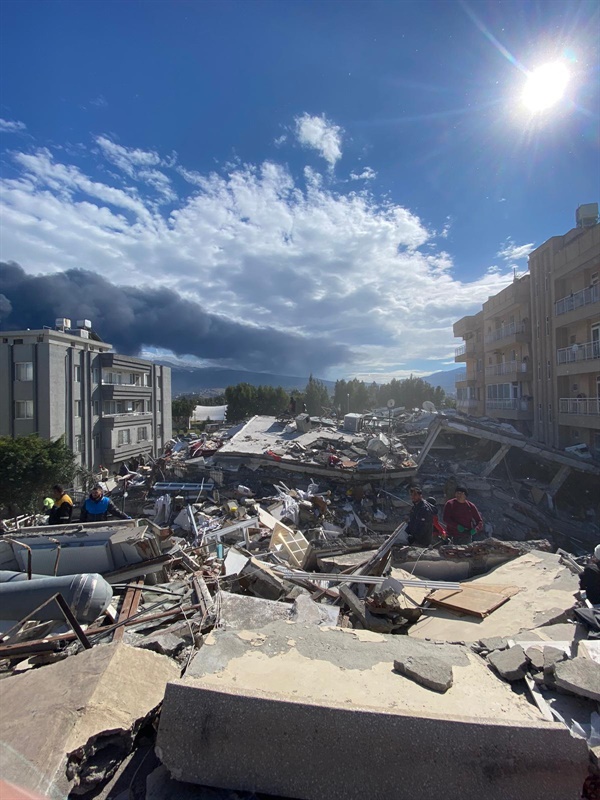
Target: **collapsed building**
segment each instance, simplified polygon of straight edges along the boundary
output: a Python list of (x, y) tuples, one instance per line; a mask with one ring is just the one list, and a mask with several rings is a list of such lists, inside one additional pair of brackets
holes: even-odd
[[(112, 496), (134, 520), (9, 529), (0, 539), (2, 780), (49, 797), (182, 797), (213, 788), (218, 797), (362, 798), (507, 797), (549, 798), (590, 797), (600, 770), (600, 613), (579, 593), (579, 576), (599, 539), (597, 491), (600, 463), (533, 442), (506, 423), (427, 411), (348, 415), (343, 424), (302, 414), (295, 418), (258, 417), (204, 436), (171, 440), (157, 462), (121, 479)], [(418, 482), (440, 507), (458, 485), (466, 486), (484, 517), (484, 531), (466, 546), (437, 538), (428, 549), (414, 547), (407, 541), (408, 485)]]

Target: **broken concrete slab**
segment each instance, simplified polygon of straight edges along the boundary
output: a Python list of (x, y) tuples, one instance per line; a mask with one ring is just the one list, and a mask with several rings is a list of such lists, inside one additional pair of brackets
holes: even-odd
[(129, 752), (138, 729), (162, 701), (166, 683), (178, 677), (180, 668), (167, 657), (123, 644), (98, 645), (63, 661), (0, 680), (0, 740), (9, 746), (3, 750), (2, 765), (3, 777), (24, 787), (51, 797), (66, 796), (74, 786), (80, 792), (87, 790), (113, 773), (124, 756)]
[[(573, 606), (578, 587), (578, 580), (555, 554), (535, 550), (498, 567), (487, 574), (467, 582), (464, 586), (517, 588), (519, 592), (511, 595), (509, 600), (484, 619), (460, 618), (448, 611), (437, 609), (434, 614), (423, 615), (409, 631), (409, 636), (422, 639), (475, 642), (487, 637), (498, 636), (510, 638), (523, 631), (543, 630), (542, 626), (564, 620), (567, 610)], [(564, 633), (560, 638), (565, 639)]]
[(567, 654), (564, 649), (553, 646), (550, 646), (543, 648), (543, 657), (544, 661), (543, 666), (544, 669), (551, 669), (558, 663), (567, 659)]
[[(213, 642), (195, 656), (184, 679), (168, 683), (157, 738), (157, 754), (176, 780), (310, 800), (356, 800), (365, 796), (373, 800), (439, 800), (439, 796), (494, 800), (528, 796), (554, 800), (577, 795), (587, 771), (587, 746), (582, 739), (573, 739), (564, 726), (543, 720), (538, 709), (497, 679), (481, 660), (464, 647), (413, 641), (404, 636), (387, 637), (367, 631), (315, 627), (290, 629), (290, 625), (280, 621), (261, 629), (262, 644), (256, 645), (257, 632), (213, 631)], [(454, 667), (454, 685), (442, 695), (395, 675), (392, 664), (410, 655), (443, 658)], [(269, 744), (255, 734), (257, 730), (269, 730)], [(435, 751), (436, 769), (422, 754)]]
[(589, 659), (600, 665), (600, 640), (585, 640), (579, 642), (579, 646), (577, 652), (578, 656)]
[(543, 670), (544, 666), (544, 654), (542, 650), (538, 648), (532, 647), (528, 647), (525, 651), (526, 656), (532, 669), (539, 672)]
[(360, 600), (350, 587), (344, 584), (340, 584), (338, 588), (340, 597), (349, 608), (356, 618), (366, 629), (367, 626), (365, 602)]
[(594, 661), (583, 657), (576, 658), (556, 663), (553, 668), (555, 682), (557, 687), (576, 695), (589, 698), (600, 703), (600, 670)]
[(519, 645), (515, 645), (507, 650), (495, 651), (489, 654), (488, 660), (501, 677), (510, 682), (524, 678), (527, 670), (527, 659), (523, 648)]
[(219, 595), (220, 607), (220, 623), (227, 629), (236, 630), (249, 629), (254, 630), (277, 620), (286, 620), (290, 618), (292, 605), (284, 603), (246, 595), (242, 595), (221, 591)]
[(295, 600), (291, 610), (290, 620), (300, 624), (311, 624), (337, 626), (339, 619), (339, 607), (314, 602), (307, 594), (301, 594)]
[(264, 599), (271, 600), (279, 600), (285, 592), (284, 582), (265, 564), (256, 558), (251, 558), (245, 567), (243, 568), (238, 577), (241, 585), (254, 596)]
[(163, 655), (174, 657), (178, 655), (182, 649), (189, 644), (185, 639), (172, 633), (160, 631), (158, 631), (145, 637), (136, 644), (136, 646)]
[(490, 652), (497, 650), (504, 650), (508, 648), (508, 642), (504, 637), (488, 637), (480, 640), (479, 644), (481, 648)]
[(437, 692), (445, 692), (452, 686), (453, 680), (452, 666), (440, 659), (430, 656), (426, 657), (408, 656), (405, 660), (394, 660), (394, 669), (404, 676), (413, 680), (420, 685)]

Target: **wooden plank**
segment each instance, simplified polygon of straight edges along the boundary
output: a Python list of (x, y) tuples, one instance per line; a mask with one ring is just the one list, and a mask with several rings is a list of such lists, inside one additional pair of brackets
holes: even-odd
[[(127, 620), (137, 612), (141, 598), (141, 593), (144, 583), (144, 579), (139, 579), (132, 583), (127, 590), (122, 604), (117, 623), (121, 623)], [(113, 642), (122, 640), (126, 626), (122, 625), (114, 630)]]
[(509, 600), (510, 598), (503, 595), (484, 591), (482, 592), (469, 588), (457, 590), (436, 590), (427, 598), (430, 603), (438, 607), (459, 613), (464, 613), (483, 619)]

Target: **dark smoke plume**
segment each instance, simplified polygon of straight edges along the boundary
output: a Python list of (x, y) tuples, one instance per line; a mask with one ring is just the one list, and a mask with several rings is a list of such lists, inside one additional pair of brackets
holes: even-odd
[(242, 324), (217, 315), (206, 313), (199, 304), (183, 298), (172, 290), (116, 286), (93, 272), (73, 269), (51, 275), (29, 275), (16, 262), (0, 262), (0, 330), (38, 329), (45, 325), (52, 325), (56, 317), (91, 320), (94, 330), (123, 354), (136, 355), (145, 345), (172, 350), (177, 355), (192, 355), (213, 361), (218, 365), (257, 371), (304, 375), (347, 360), (348, 348), (317, 338), (308, 339), (269, 328)]

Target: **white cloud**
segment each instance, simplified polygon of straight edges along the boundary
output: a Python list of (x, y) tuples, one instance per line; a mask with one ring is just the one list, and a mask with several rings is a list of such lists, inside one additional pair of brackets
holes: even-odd
[[(19, 262), (29, 273), (48, 273), (77, 266), (93, 270), (119, 285), (173, 288), (217, 315), (310, 337), (318, 336), (352, 349), (352, 359), (336, 368), (332, 377), (350, 373), (397, 374), (414, 371), (416, 360), (451, 358), (454, 346), (452, 324), (509, 283), (513, 273), (496, 268), (467, 283), (456, 279), (451, 254), (437, 248), (435, 236), (412, 211), (389, 201), (381, 202), (365, 191), (342, 194), (329, 189), (318, 172), (308, 168), (299, 181), (280, 163), (236, 164), (225, 173), (202, 173), (171, 165), (154, 151), (125, 148), (105, 138), (99, 151), (137, 184), (123, 187), (99, 170), (93, 177), (68, 161), (69, 153), (61, 152), (62, 163), (44, 149), (14, 154), (17, 177), (2, 180), (0, 258)], [(188, 195), (173, 200), (174, 208), (165, 214), (153, 199), (153, 191), (169, 192), (169, 168), (189, 181)]]
[(276, 138), (275, 137), (274, 143), (276, 146), (280, 146), (284, 144), (287, 140), (287, 134), (282, 134), (282, 135)]
[(7, 133), (20, 133), (26, 131), (26, 126), (23, 122), (17, 121), (7, 120), (0, 118), (0, 132)]
[(349, 178), (354, 181), (357, 180), (374, 180), (377, 176), (377, 172), (369, 167), (365, 167), (362, 172), (358, 174), (352, 171)]
[(331, 170), (342, 156), (341, 145), (342, 129), (327, 119), (324, 115), (315, 117), (305, 113), (295, 119), (297, 139), (302, 146), (314, 149), (326, 160)]
[(501, 258), (506, 262), (513, 262), (523, 260), (525, 260), (535, 248), (535, 243), (530, 243), (523, 245), (516, 245), (513, 240), (509, 237), (496, 255)]
[(155, 167), (162, 166), (173, 166), (176, 157), (167, 160), (162, 158), (154, 151), (147, 151), (136, 148), (129, 148), (118, 144), (104, 136), (97, 136), (96, 141), (103, 156), (111, 163), (132, 179), (146, 184), (155, 190), (160, 195), (162, 200), (171, 202), (178, 198), (167, 175)]

